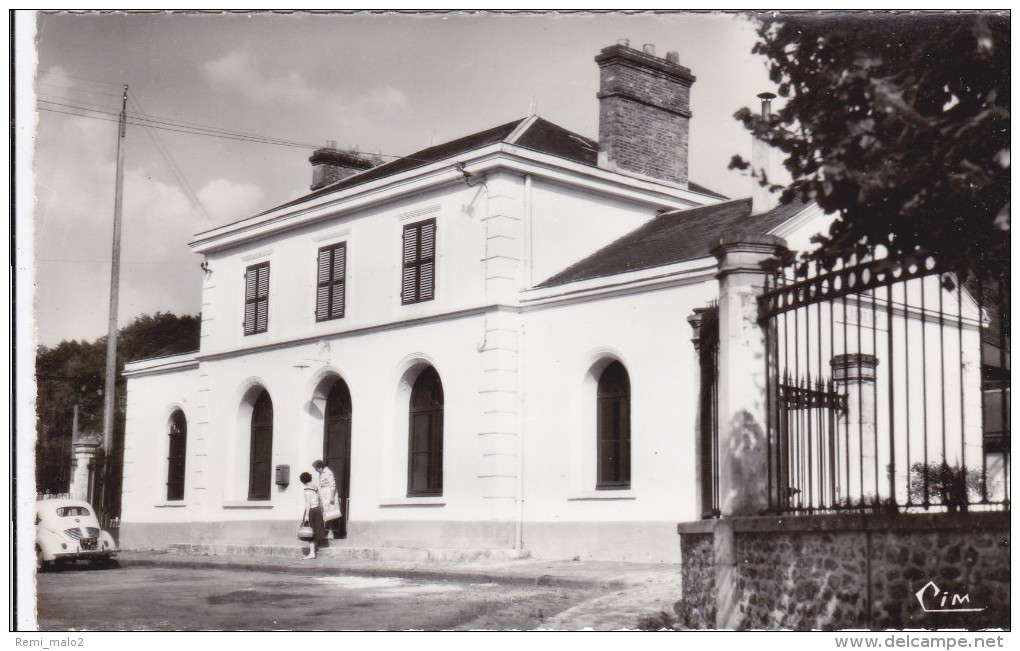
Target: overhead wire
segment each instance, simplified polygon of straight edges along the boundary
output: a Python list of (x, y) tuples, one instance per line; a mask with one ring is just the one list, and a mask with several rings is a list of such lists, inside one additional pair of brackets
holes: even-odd
[[(146, 125), (146, 132), (152, 141), (173, 175), (185, 193), (191, 203), (192, 207), (197, 208), (210, 223), (213, 221), (201, 200), (194, 191), (183, 172), (173, 159), (168, 149), (159, 137), (158, 133), (150, 125)], [(129, 96), (128, 101), (139, 109), (139, 114), (144, 114), (144, 110), (139, 99), (133, 96)]]

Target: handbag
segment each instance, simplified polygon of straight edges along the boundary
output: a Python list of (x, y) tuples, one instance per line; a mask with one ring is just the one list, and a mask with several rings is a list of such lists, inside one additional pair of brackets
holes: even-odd
[(340, 518), (342, 514), (339, 504), (336, 502), (331, 502), (323, 507), (323, 519), (326, 523)]
[(312, 541), (314, 538), (314, 531), (309, 522), (307, 510), (305, 512), (303, 518), (298, 530), (297, 536), (299, 540), (306, 541)]

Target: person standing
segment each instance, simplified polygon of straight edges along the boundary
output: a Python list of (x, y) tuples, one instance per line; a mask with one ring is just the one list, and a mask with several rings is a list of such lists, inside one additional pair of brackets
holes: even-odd
[(312, 485), (312, 476), (306, 472), (302, 472), (299, 478), (304, 485), (303, 495), (304, 495), (306, 517), (313, 530), (313, 539), (309, 542), (310, 550), (308, 555), (303, 556), (304, 560), (316, 558), (317, 547), (322, 545), (326, 539), (325, 530), (322, 514), (321, 501), (318, 488)]
[[(319, 495), (322, 506), (331, 505), (338, 505), (338, 495), (335, 476), (331, 469), (321, 460), (317, 460), (312, 464), (314, 469), (318, 472)], [(327, 530), (327, 538), (331, 539), (335, 537), (335, 533), (339, 525), (339, 518), (325, 523)]]

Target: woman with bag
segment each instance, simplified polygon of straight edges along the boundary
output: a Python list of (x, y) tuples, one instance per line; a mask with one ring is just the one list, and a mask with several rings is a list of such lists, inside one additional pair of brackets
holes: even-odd
[(324, 522), (328, 528), (328, 538), (333, 538), (341, 516), (340, 506), (334, 473), (322, 460), (316, 460), (312, 465), (319, 475), (319, 495), (322, 506)]
[(303, 490), (305, 505), (304, 518), (299, 533), (299, 538), (303, 538), (309, 534), (307, 527), (311, 529), (309, 542), (310, 550), (308, 555), (303, 556), (304, 560), (316, 558), (316, 550), (325, 540), (325, 531), (322, 513), (321, 502), (318, 489), (311, 485), (312, 478), (310, 473), (304, 472), (299, 477), (304, 486)]

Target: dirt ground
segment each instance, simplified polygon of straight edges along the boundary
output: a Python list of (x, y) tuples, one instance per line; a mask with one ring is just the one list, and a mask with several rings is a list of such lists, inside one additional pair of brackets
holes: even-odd
[(338, 630), (535, 630), (567, 609), (599, 596), (599, 591), (588, 588), (514, 585), (389, 577), (316, 576), (312, 567), (307, 575), (244, 570), (142, 567), (120, 567), (103, 570), (73, 566), (39, 574), (37, 584), (37, 621), (41, 631), (101, 631), (290, 630), (295, 631)]

